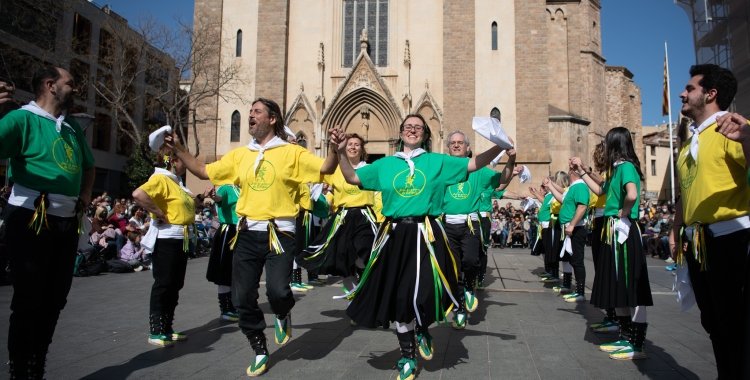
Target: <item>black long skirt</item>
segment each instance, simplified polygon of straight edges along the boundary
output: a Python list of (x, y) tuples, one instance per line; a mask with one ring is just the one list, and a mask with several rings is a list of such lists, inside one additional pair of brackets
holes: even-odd
[(600, 253), (602, 240), (601, 235), (603, 230), (603, 226), (605, 222), (605, 216), (594, 218), (592, 230), (592, 238), (591, 243), (592, 257), (594, 264), (595, 272), (597, 269), (597, 265)]
[(610, 217), (606, 217), (603, 224), (604, 232), (604, 237), (600, 243), (599, 255), (591, 298), (591, 304), (600, 309), (645, 306), (653, 306), (653, 302), (648, 275), (646, 256), (642, 245), (641, 236), (637, 223), (633, 223), (630, 229), (627, 240), (621, 245), (614, 242), (614, 227), (609, 235), (608, 233)]
[(232, 286), (232, 269), (233, 251), (230, 246), (232, 240), (236, 234), (236, 225), (226, 224), (221, 224), (221, 226), (213, 238), (213, 244), (208, 264), (206, 276), (207, 280), (217, 285)]
[(559, 254), (562, 249), (563, 245), (563, 240), (560, 239), (563, 234), (562, 224), (558, 221), (556, 221), (553, 227), (548, 228), (549, 232), (548, 237), (549, 245), (545, 244), (545, 254), (544, 261), (545, 265), (551, 265), (556, 266), (561, 259)]
[(399, 223), (391, 230), (391, 221), (382, 222), (376, 238), (372, 256), (366, 268), (363, 278), (347, 311), (347, 315), (361, 326), (369, 328), (388, 328), (391, 322), (408, 323), (416, 319), (418, 324), (427, 326), (435, 322), (444, 322), (448, 313), (455, 302), (450, 292), (457, 290), (457, 261), (448, 248), (445, 233), (439, 221), (430, 216), (430, 225), (434, 239), (431, 253), (419, 228), (424, 223)]
[[(304, 249), (308, 247), (316, 237), (320, 227), (314, 226), (314, 221), (312, 213), (300, 207), (298, 215), (295, 221), (295, 247), (294, 256), (299, 257)], [(296, 263), (300, 264), (299, 261)]]
[(542, 228), (541, 233), (538, 237), (533, 246), (532, 253), (533, 256), (538, 256), (542, 254), (546, 254), (546, 250), (545, 246), (550, 243), (551, 245), (550, 229), (549, 227), (547, 228)]
[(481, 228), (482, 236), (481, 234), (482, 240), (482, 244), (480, 248), (480, 255), (482, 254), (486, 255), (487, 251), (491, 244), (491, 234), (490, 236), (491, 228), (492, 223), (489, 217), (479, 215), (479, 219)]
[(357, 259), (362, 259), (362, 266), (368, 262), (377, 226), (374, 219), (372, 221), (362, 213), (368, 209), (356, 208), (349, 208), (342, 219), (344, 209), (340, 209), (319, 232), (314, 240), (296, 258), (297, 264), (314, 273), (336, 275), (345, 277), (356, 276), (356, 264)]

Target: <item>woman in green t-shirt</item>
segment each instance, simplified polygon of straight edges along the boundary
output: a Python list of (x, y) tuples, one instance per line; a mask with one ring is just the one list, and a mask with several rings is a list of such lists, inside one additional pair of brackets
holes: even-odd
[(637, 221), (641, 182), (643, 177), (640, 167), (640, 162), (635, 152), (629, 131), (621, 126), (610, 130), (605, 137), (606, 182), (601, 186), (576, 162), (571, 162), (571, 168), (582, 175), (585, 182), (597, 196), (605, 196), (603, 237), (599, 249), (599, 255), (591, 299), (593, 305), (601, 309), (615, 308), (620, 326), (620, 340), (599, 346), (601, 351), (610, 352), (610, 358), (627, 360), (647, 358), (643, 349), (646, 331), (646, 306), (653, 306), (644, 249), (638, 225), (631, 221)]
[(218, 189), (209, 186), (202, 196), (212, 198), (217, 206), (217, 216), (220, 223), (220, 227), (213, 237), (212, 249), (209, 259), (206, 276), (207, 280), (214, 283), (218, 286), (218, 295), (220, 310), (220, 318), (232, 322), (237, 322), (240, 318), (231, 300), (232, 268), (233, 252), (232, 248), (237, 228), (238, 219), (235, 211), (240, 192), (239, 187), (232, 183), (220, 185)]
[(434, 322), (447, 321), (446, 315), (457, 303), (453, 293), (457, 291), (457, 261), (448, 248), (443, 226), (437, 218), (442, 212), (443, 200), (447, 186), (467, 180), (468, 174), (488, 165), (502, 150), (497, 146), (470, 159), (430, 153), (431, 132), (422, 115), (408, 115), (400, 126), (400, 138), (396, 155), (382, 158), (355, 171), (346, 156), (346, 140), (338, 146), (340, 170), (348, 183), (369, 190), (381, 192), (383, 203), (382, 213), (387, 219), (381, 226), (376, 236), (371, 257), (346, 313), (358, 324), (367, 328), (388, 327), (391, 322), (395, 322), (402, 356), (398, 363), (400, 379), (412, 379), (416, 372), (416, 350), (418, 345), (420, 355), (427, 360), (431, 359), (433, 352), (432, 338), (426, 328)]
[[(540, 203), (538, 214), (538, 227), (537, 238), (532, 247), (532, 255), (544, 255), (545, 258), (548, 253), (547, 247), (551, 247), (552, 243), (551, 239), (550, 220), (551, 214), (550, 209), (553, 198), (552, 194), (542, 183), (538, 190), (532, 187), (529, 187), (530, 194), (537, 199)], [(549, 265), (545, 264), (545, 272), (547, 275), (551, 275)], [(548, 177), (550, 181), (555, 179), (552, 177)]]

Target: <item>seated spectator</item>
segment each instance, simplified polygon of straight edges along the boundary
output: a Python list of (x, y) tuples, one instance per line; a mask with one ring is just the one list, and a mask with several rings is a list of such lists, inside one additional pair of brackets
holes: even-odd
[(125, 244), (125, 236), (127, 232), (126, 228), (128, 224), (128, 220), (125, 215), (125, 206), (121, 204), (117, 203), (112, 210), (115, 212), (110, 215), (107, 221), (111, 224), (116, 228), (120, 230), (120, 233), (116, 239), (117, 252), (119, 252)]
[(141, 208), (136, 206), (133, 210), (134, 210), (134, 214), (129, 220), (129, 225), (134, 227), (140, 232), (145, 234), (149, 227), (150, 223), (150, 219), (147, 213)]
[(126, 262), (134, 271), (149, 270), (150, 268), (151, 260), (150, 255), (146, 255), (143, 248), (139, 245), (142, 237), (141, 234), (132, 227), (128, 226), (127, 242), (123, 247), (119, 255), (119, 260)]
[(91, 219), (92, 229), (91, 233), (102, 233), (108, 224), (107, 219), (107, 208), (99, 206), (96, 210), (92, 218)]
[(513, 236), (518, 234), (523, 237), (523, 242), (524, 248), (527, 244), (526, 235), (523, 226), (523, 222), (521, 218), (520, 214), (515, 216), (510, 225), (509, 230), (508, 228), (509, 233), (506, 241), (507, 245), (511, 245), (513, 238)]
[(117, 249), (116, 242), (117, 236), (122, 236), (120, 230), (115, 228), (111, 224), (104, 227), (103, 232), (94, 232), (91, 236), (90, 241), (104, 259), (109, 260), (117, 257), (118, 250)]
[(503, 247), (502, 243), (502, 239), (503, 225), (500, 218), (494, 218), (492, 221), (490, 235), (491, 244), (491, 248), (499, 247), (501, 248)]

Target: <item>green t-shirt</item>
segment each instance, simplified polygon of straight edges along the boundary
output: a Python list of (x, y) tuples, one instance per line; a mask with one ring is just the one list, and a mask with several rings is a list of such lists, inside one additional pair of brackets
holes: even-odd
[(547, 222), (551, 220), (551, 212), (550, 208), (553, 196), (553, 193), (548, 193), (544, 198), (541, 206), (538, 213), (538, 218), (539, 222)]
[(499, 185), (502, 174), (486, 167), (477, 171), (470, 173), (467, 181), (451, 185), (446, 189), (443, 204), (443, 212), (448, 215), (467, 214), (480, 211), (480, 202), (482, 198), (482, 192), (487, 189), (494, 190)]
[(55, 122), (23, 110), (14, 110), (0, 120), (0, 158), (10, 159), (10, 179), (15, 183), (40, 192), (59, 194), (74, 197), (79, 195), (82, 175), (82, 171), (91, 168), (95, 161), (86, 143), (84, 134), (79, 125), (70, 116), (64, 119), (73, 129), (63, 125), (58, 134)]
[(221, 202), (217, 202), (218, 216), (220, 223), (225, 224), (231, 224), (236, 225), (238, 222), (238, 218), (235, 210), (239, 195), (240, 189), (236, 186), (227, 184), (221, 186), (216, 190), (216, 194), (222, 197)]
[(628, 182), (636, 184), (637, 196), (630, 213), (630, 219), (638, 219), (638, 206), (640, 202), (640, 197), (641, 179), (634, 165), (629, 162), (625, 162), (616, 167), (611, 179), (605, 182), (603, 190), (606, 194), (607, 198), (604, 210), (604, 216), (612, 216), (616, 217), (623, 206), (624, 200), (626, 193), (625, 186)]
[(504, 194), (508, 190), (496, 190), (493, 188), (486, 188), (481, 194), (479, 204), (479, 212), (491, 212), (493, 207), (492, 203), (492, 199), (502, 199)]
[(410, 177), (410, 172), (407, 162), (403, 159), (392, 156), (384, 157), (368, 165), (356, 170), (364, 190), (381, 191), (383, 203), (382, 213), (385, 217), (398, 218), (402, 217), (437, 216), (442, 213), (442, 206), (446, 188), (450, 185), (468, 180), (468, 158), (451, 157), (443, 154), (425, 153), (413, 158), (415, 169), (414, 177)]
[(573, 218), (578, 205), (586, 205), (586, 210), (582, 218), (585, 219), (588, 213), (588, 205), (590, 201), (591, 194), (589, 189), (585, 182), (581, 181), (572, 185), (568, 189), (563, 201), (559, 215), (559, 221), (563, 224), (569, 223)]

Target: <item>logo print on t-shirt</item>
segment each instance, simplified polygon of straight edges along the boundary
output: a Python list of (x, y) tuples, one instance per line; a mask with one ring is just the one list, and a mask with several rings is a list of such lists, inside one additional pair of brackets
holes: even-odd
[(260, 162), (257, 172), (257, 175), (253, 176), (253, 169), (252, 165), (248, 170), (247, 175), (247, 182), (250, 188), (255, 191), (264, 191), (271, 187), (275, 180), (276, 172), (274, 166), (269, 162), (264, 160)]
[(698, 169), (697, 165), (692, 156), (688, 154), (682, 165), (686, 167), (684, 171), (680, 173), (679, 177), (680, 181), (680, 184), (683, 189), (689, 189), (696, 178)]
[(414, 197), (422, 192), (426, 184), (426, 179), (424, 174), (420, 169), (415, 169), (414, 176), (410, 176), (409, 169), (406, 169), (395, 176), (392, 184), (394, 189), (397, 193), (399, 195), (406, 198)]
[(52, 152), (53, 158), (58, 166), (64, 171), (73, 174), (78, 173), (80, 169), (78, 162), (78, 158), (76, 154), (76, 146), (71, 139), (59, 138), (53, 143)]
[(184, 204), (190, 213), (193, 213), (195, 210), (195, 203), (191, 196), (186, 192), (181, 190), (179, 192)]
[(362, 189), (361, 191), (358, 186), (355, 186), (348, 183), (344, 180), (343, 182), (342, 180), (342, 187), (343, 191), (350, 195), (358, 195), (362, 193)]
[(471, 193), (471, 184), (467, 181), (450, 186), (448, 191), (453, 198), (457, 200), (464, 200), (468, 198)]

